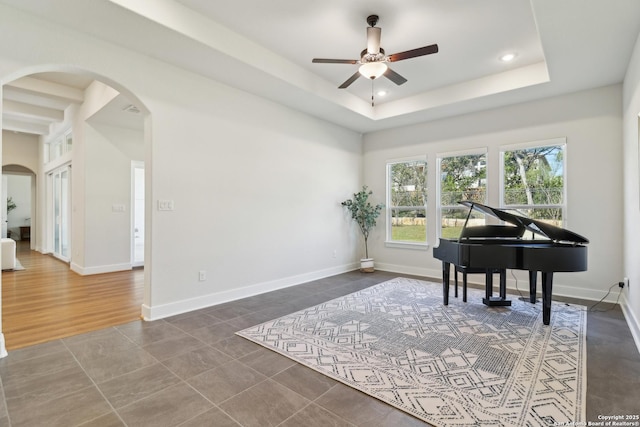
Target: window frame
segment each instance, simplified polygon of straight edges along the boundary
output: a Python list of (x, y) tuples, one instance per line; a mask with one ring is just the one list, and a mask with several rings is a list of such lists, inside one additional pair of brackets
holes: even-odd
[[(568, 218), (567, 199), (567, 168), (568, 146), (566, 137), (560, 137), (551, 139), (530, 141), (522, 143), (503, 145), (499, 147), (499, 201), (501, 209), (519, 210), (530, 209), (558, 208), (561, 209), (562, 221), (562, 228), (566, 228)], [(505, 175), (504, 154), (508, 151), (513, 151), (531, 148), (551, 147), (553, 146), (561, 146), (563, 151), (562, 167), (563, 173), (562, 204), (536, 204), (532, 205), (524, 204), (505, 204)]]
[(64, 158), (73, 151), (73, 132), (71, 128), (69, 128), (57, 133), (54, 136), (44, 143), (44, 163), (46, 164), (59, 161), (59, 159)]
[[(427, 211), (428, 203), (429, 199), (428, 195), (429, 183), (428, 171), (429, 165), (427, 155), (419, 155), (410, 157), (393, 159), (387, 160), (385, 168), (385, 178), (386, 182), (385, 197), (385, 219), (386, 217), (385, 244), (386, 247), (410, 249), (423, 250), (428, 250), (429, 246), (427, 224), (428, 224)], [(427, 195), (427, 203), (423, 206), (412, 206), (402, 207), (408, 210), (423, 210), (425, 221), (425, 241), (421, 242), (394, 240), (392, 238), (392, 211), (394, 208), (391, 202), (391, 170), (393, 165), (403, 163), (411, 163), (413, 162), (424, 162), (426, 170), (425, 174), (425, 188)]]
[[(489, 152), (488, 147), (478, 147), (464, 150), (436, 153), (436, 234), (437, 238), (442, 238), (442, 214), (443, 210), (442, 199), (442, 167), (441, 163), (444, 158), (465, 156), (478, 155), (484, 155), (485, 161), (485, 168), (486, 172), (485, 181), (485, 197), (484, 204), (486, 204), (489, 199), (490, 188), (489, 167)], [(446, 205), (443, 209), (458, 208), (458, 206), (452, 206)], [(466, 209), (461, 204), (459, 209)]]

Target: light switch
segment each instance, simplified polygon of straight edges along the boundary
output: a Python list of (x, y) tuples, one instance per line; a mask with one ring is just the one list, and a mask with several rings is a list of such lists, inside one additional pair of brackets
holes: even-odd
[(174, 201), (172, 200), (158, 200), (158, 210), (161, 211), (173, 211), (174, 209)]

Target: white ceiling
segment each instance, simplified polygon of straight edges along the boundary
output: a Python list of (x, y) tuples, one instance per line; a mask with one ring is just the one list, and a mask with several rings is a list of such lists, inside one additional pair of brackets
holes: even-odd
[[(363, 133), (621, 82), (640, 29), (640, 0), (325, 0), (318, 2), (294, 0), (148, 0), (0, 0), (13, 7), (134, 50)], [(391, 63), (391, 68), (409, 80), (399, 87), (383, 77), (373, 82), (375, 89), (388, 89), (389, 95), (383, 98), (376, 95), (376, 106), (371, 108), (371, 82), (361, 77), (345, 91), (337, 87), (357, 70), (356, 65), (310, 63), (313, 58), (359, 59), (359, 54), (366, 46), (366, 16), (379, 14), (378, 26), (382, 28), (382, 47), (389, 54), (437, 43), (440, 50), (437, 54)], [(517, 53), (516, 60), (508, 64), (499, 61), (500, 55), (512, 51)]]
[[(48, 135), (52, 124), (62, 122), (64, 118), (64, 112), (70, 105), (81, 105), (84, 101), (84, 91), (93, 82), (93, 78), (85, 75), (56, 72), (49, 72), (30, 75), (8, 83), (3, 87), (3, 103), (2, 126), (3, 130), (38, 135)], [(121, 93), (91, 117), (93, 123), (102, 123), (142, 131), (144, 126), (143, 117), (139, 110), (131, 108), (132, 102)]]

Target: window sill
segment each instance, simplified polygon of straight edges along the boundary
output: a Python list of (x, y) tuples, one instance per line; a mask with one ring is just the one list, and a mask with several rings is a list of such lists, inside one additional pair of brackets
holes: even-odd
[(385, 247), (396, 248), (406, 249), (419, 250), (425, 251), (429, 249), (429, 244), (427, 243), (404, 242), (395, 241), (385, 241)]

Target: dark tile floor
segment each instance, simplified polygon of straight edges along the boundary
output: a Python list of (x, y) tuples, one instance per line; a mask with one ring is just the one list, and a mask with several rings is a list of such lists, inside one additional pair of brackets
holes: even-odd
[[(10, 352), (9, 356), (0, 360), (0, 426), (155, 426), (324, 426), (417, 426), (423, 423), (404, 413), (235, 335), (237, 330), (385, 281), (399, 275), (379, 271), (372, 274), (353, 272), (153, 322), (136, 322)], [(599, 415), (639, 414), (640, 390), (637, 385), (640, 372), (640, 357), (620, 309), (605, 312), (591, 312), (588, 316), (588, 379), (587, 418), (596, 421)]]

